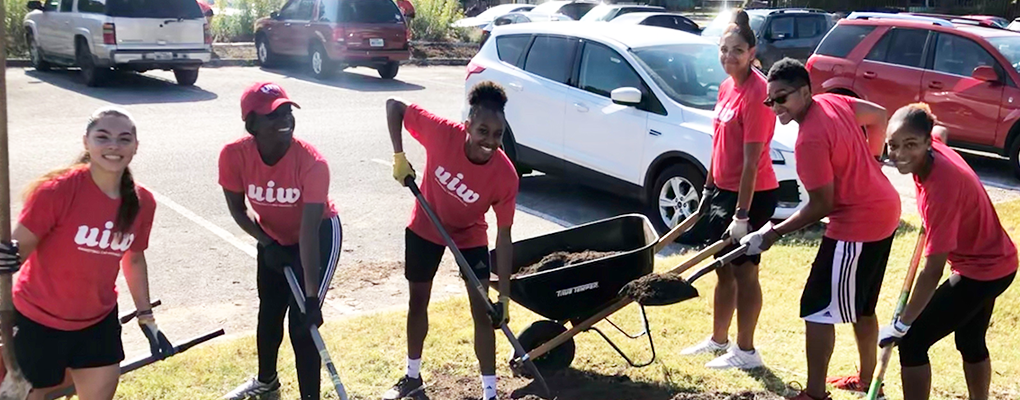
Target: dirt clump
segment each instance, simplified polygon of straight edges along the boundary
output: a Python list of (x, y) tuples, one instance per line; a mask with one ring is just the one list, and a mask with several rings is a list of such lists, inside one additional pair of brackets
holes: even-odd
[(674, 274), (656, 274), (652, 273), (630, 282), (621, 289), (621, 294), (634, 300), (640, 304), (647, 306), (657, 306), (674, 304), (697, 296), (697, 291), (679, 276)]
[(681, 393), (670, 400), (761, 400), (784, 399), (782, 397), (770, 392), (758, 392), (744, 391), (746, 392), (734, 393), (716, 392), (694, 393)]
[(552, 253), (544, 257), (538, 262), (522, 268), (515, 273), (512, 277), (517, 277), (529, 275), (536, 273), (561, 267), (613, 256), (622, 253), (618, 251), (603, 252), (590, 250), (586, 250), (581, 252), (568, 252), (562, 251)]

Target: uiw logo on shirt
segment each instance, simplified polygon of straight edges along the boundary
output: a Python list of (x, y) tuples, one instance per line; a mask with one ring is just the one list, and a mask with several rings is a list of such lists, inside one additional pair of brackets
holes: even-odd
[[(130, 234), (124, 235), (120, 232), (115, 233), (110, 230), (115, 226), (112, 221), (105, 222), (105, 227), (100, 237), (100, 232), (99, 228), (93, 228), (86, 225), (79, 226), (75, 239), (75, 243), (79, 245), (79, 250), (97, 254), (102, 254), (119, 255), (130, 248), (135, 238), (135, 234)], [(112, 250), (112, 252), (102, 250)]]
[(728, 104), (719, 104), (716, 108), (716, 118), (725, 123), (730, 121), (734, 117), (735, 113), (735, 109), (731, 107), (728, 107)]
[(296, 188), (275, 188), (275, 181), (269, 181), (266, 188), (259, 187), (249, 183), (247, 197), (251, 200), (266, 204), (271, 204), (288, 205), (296, 203), (300, 198), (301, 191)]
[(444, 167), (438, 166), (435, 172), (435, 176), (442, 186), (448, 193), (457, 197), (464, 202), (468, 204), (476, 202), (480, 196), (476, 193), (468, 188), (462, 181), (464, 177), (462, 173), (457, 173), (454, 177), (451, 172), (446, 171)]

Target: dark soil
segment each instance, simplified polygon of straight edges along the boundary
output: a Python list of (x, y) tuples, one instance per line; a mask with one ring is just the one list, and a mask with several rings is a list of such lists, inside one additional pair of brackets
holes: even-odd
[(650, 274), (630, 282), (619, 292), (645, 306), (654, 306), (674, 304), (697, 296), (697, 291), (683, 280), (680, 276), (672, 274)]
[(544, 257), (538, 262), (529, 266), (523, 267), (512, 276), (517, 277), (533, 274), (539, 272), (558, 268), (567, 265), (572, 265), (602, 258), (609, 257), (619, 254), (621, 252), (603, 252), (588, 250), (580, 252), (555, 252)]
[(410, 50), (413, 59), (430, 59), (445, 58), (468, 59), (473, 58), (477, 53), (479, 49), (477, 46), (450, 45), (438, 44), (434, 44), (424, 45), (416, 44), (411, 46)]

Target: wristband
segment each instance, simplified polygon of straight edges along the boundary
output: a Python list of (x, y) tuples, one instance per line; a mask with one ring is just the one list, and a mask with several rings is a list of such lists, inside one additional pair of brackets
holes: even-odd
[(904, 333), (908, 331), (910, 327), (911, 326), (902, 322), (898, 317), (894, 324), (894, 329), (895, 329), (900, 332), (904, 332)]
[(738, 208), (735, 213), (734, 219), (737, 220), (748, 220), (749, 216), (748, 217), (749, 212), (745, 209)]

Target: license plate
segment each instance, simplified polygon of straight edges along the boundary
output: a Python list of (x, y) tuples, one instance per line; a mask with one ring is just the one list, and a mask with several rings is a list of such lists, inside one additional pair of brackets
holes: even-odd
[(174, 58), (173, 53), (171, 52), (157, 52), (152, 54), (152, 57), (157, 60), (170, 60)]
[(371, 47), (383, 47), (384, 45), (384, 39), (380, 38), (373, 38), (369, 40), (369, 42)]

